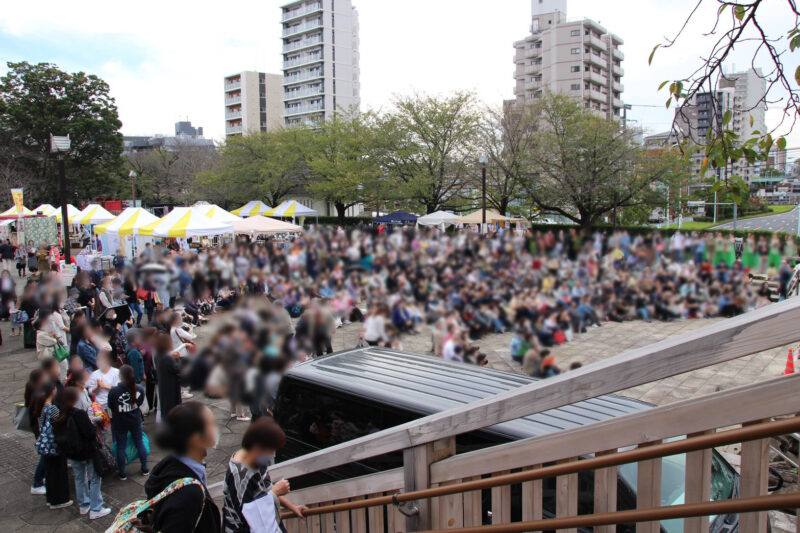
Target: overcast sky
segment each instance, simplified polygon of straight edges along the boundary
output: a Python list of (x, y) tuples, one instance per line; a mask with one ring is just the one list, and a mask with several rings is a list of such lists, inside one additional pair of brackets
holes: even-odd
[[(5, 71), (5, 61), (51, 62), (68, 71), (84, 70), (106, 79), (117, 102), (125, 135), (172, 134), (174, 121), (188, 119), (205, 129), (206, 135), (220, 141), (224, 132), (222, 78), (240, 70), (281, 71), (280, 1), (143, 0), (125, 3), (90, 0), (34, 2), (4, 2), (0, 19), (0, 73)], [(494, 106), (513, 96), (513, 42), (529, 34), (530, 0), (353, 0), (360, 14), (362, 108), (387, 108), (394, 95), (415, 91), (440, 94), (459, 89), (474, 91), (485, 102)], [(709, 42), (700, 36), (711, 27), (715, 1), (706, 0), (699, 24), (688, 27), (678, 47), (658, 53), (653, 66), (648, 68), (647, 58), (654, 45), (678, 29), (696, 0), (569, 0), (567, 16), (593, 18), (624, 39), (624, 101), (634, 105), (628, 116), (650, 134), (668, 129), (673, 115), (663, 107), (667, 94), (656, 91), (663, 79), (688, 76)], [(772, 2), (763, 18), (769, 31), (786, 35), (784, 2)], [(727, 67), (741, 69), (748, 67), (750, 51), (742, 47), (734, 53)], [(789, 147), (800, 147), (800, 132), (789, 138)], [(768, 126), (776, 124), (777, 111), (768, 112)], [(793, 72), (797, 59), (788, 62)]]

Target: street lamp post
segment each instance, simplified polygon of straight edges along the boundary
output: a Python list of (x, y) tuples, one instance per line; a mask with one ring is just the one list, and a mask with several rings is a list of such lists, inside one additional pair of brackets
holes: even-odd
[(61, 220), (63, 235), (63, 241), (62, 245), (64, 252), (64, 256), (65, 265), (71, 264), (71, 255), (69, 233), (69, 222), (67, 204), (66, 179), (65, 172), (65, 161), (66, 155), (69, 151), (71, 146), (69, 135), (65, 136), (55, 136), (50, 134), (50, 152), (57, 155), (59, 166), (59, 192), (61, 207)]
[(133, 170), (129, 171), (129, 176), (131, 179), (132, 203), (131, 207), (136, 207), (136, 191), (135, 180), (137, 176), (137, 173)]
[(486, 232), (486, 167), (488, 159), (484, 154), (479, 160), (482, 166), (482, 171), (481, 169), (482, 177), (482, 227), (481, 225), (482, 232)]

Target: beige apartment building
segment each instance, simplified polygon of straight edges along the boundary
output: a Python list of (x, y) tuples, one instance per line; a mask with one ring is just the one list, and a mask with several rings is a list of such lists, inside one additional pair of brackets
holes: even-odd
[(619, 47), (624, 43), (621, 38), (608, 32), (603, 26), (589, 19), (569, 20), (566, 15), (566, 0), (532, 0), (532, 16), (531, 35), (515, 43), (515, 94), (517, 102), (521, 104), (529, 103), (547, 92), (569, 95), (583, 102), (585, 107), (596, 111), (610, 118), (624, 116), (624, 111), (622, 78), (624, 74), (622, 63), (624, 56)]
[(244, 135), (256, 132), (270, 131), (279, 128), (283, 125), (283, 90), (282, 85), (283, 77), (279, 74), (271, 74), (253, 71), (245, 71), (228, 76), (224, 78), (225, 130), (226, 136)]

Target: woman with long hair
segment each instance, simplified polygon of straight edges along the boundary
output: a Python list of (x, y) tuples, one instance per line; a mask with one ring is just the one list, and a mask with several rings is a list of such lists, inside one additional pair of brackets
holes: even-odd
[[(38, 415), (34, 417), (33, 408), (33, 403), (36, 396), (47, 381), (47, 376), (42, 368), (35, 368), (30, 372), (28, 381), (25, 386), (24, 397), (24, 404), (28, 411), (29, 422), (34, 436), (38, 438), (39, 434)], [(34, 475), (33, 483), (31, 487), (30, 494), (43, 495), (46, 493), (45, 484), (45, 465), (44, 458), (40, 456)]]
[(60, 414), (54, 423), (54, 432), (58, 441), (67, 443), (61, 451), (70, 461), (74, 475), (76, 494), (81, 516), (88, 513), (90, 521), (110, 514), (111, 509), (103, 506), (103, 499), (101, 491), (101, 479), (94, 469), (93, 460), (93, 455), (97, 445), (97, 435), (96, 430), (86, 411), (79, 407), (82, 391), (72, 387), (67, 387), (62, 396), (62, 408)]
[(161, 333), (156, 336), (153, 346), (156, 374), (158, 378), (157, 388), (158, 392), (158, 402), (162, 421), (172, 408), (181, 403), (180, 377), (181, 373), (180, 352), (174, 350), (171, 337), (166, 333)]
[(116, 444), (116, 456), (120, 479), (126, 481), (127, 445), (129, 433), (137, 450), (141, 466), (141, 474), (146, 477), (149, 473), (147, 466), (147, 451), (144, 444), (143, 420), (140, 407), (145, 398), (144, 388), (136, 383), (135, 375), (132, 367), (124, 364), (119, 371), (119, 383), (109, 391), (108, 400), (108, 407), (111, 413), (111, 427), (113, 439)]
[(71, 506), (73, 502), (69, 498), (69, 484), (66, 458), (60, 451), (55, 441), (55, 436), (53, 430), (53, 424), (60, 414), (59, 408), (54, 405), (56, 390), (55, 384), (51, 381), (47, 381), (35, 396), (32, 404), (33, 416), (38, 419), (39, 433), (36, 442), (37, 453), (43, 458), (45, 465), (45, 489), (47, 505), (52, 509), (59, 509)]

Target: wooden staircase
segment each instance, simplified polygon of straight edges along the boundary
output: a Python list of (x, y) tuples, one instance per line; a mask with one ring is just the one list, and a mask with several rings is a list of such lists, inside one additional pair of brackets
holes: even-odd
[[(800, 298), (793, 298), (692, 332), (667, 339), (555, 377), (274, 465), (270, 470), (272, 480), (288, 479), (391, 452), (403, 451), (404, 467), (292, 492), (292, 499), (312, 509), (304, 519), (284, 515), (288, 531), (322, 533), (447, 530), (478, 531), (543, 531), (576, 532), (588, 528), (597, 533), (617, 532), (616, 524), (636, 523), (635, 533), (660, 533), (660, 520), (681, 519), (686, 533), (708, 532), (709, 515), (738, 514), (740, 533), (763, 533), (767, 531), (767, 510), (800, 508), (800, 493), (767, 495), (770, 437), (800, 432), (800, 377), (796, 374), (763, 381), (581, 427), (456, 455), (454, 436), (498, 424), (800, 341)], [(731, 500), (711, 501), (712, 449), (741, 442), (741, 476), (738, 493)], [(684, 504), (661, 506), (662, 458), (685, 452), (686, 467)], [(636, 509), (618, 510), (617, 489), (619, 466), (636, 464)], [(544, 483), (555, 478), (555, 517), (545, 517)], [(579, 494), (591, 490), (591, 512), (579, 514)], [(581, 486), (583, 472), (593, 472), (593, 487)], [(521, 513), (512, 512), (512, 492), (521, 504)], [(491, 508), (491, 526), (485, 525), (485, 507)]]

